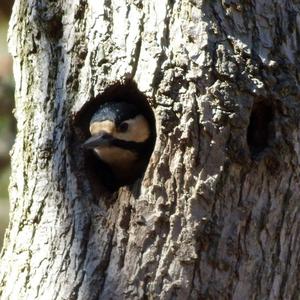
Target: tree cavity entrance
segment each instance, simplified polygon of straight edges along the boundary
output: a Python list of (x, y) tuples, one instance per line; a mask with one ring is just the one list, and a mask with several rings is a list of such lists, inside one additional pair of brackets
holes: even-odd
[(112, 174), (110, 168), (96, 156), (94, 151), (89, 151), (81, 148), (80, 152), (83, 162), (83, 168), (89, 180), (91, 186), (95, 195), (96, 196), (103, 193), (103, 189), (112, 192), (117, 190), (121, 186), (130, 185), (140, 178), (142, 178), (146, 169), (155, 144), (156, 134), (155, 117), (147, 98), (143, 93), (139, 91), (135, 82), (131, 80), (127, 80), (123, 82), (118, 82), (108, 87), (104, 92), (89, 100), (76, 115), (74, 119), (74, 125), (76, 138), (79, 145), (82, 145), (85, 141), (91, 137), (90, 129), (90, 122), (96, 111), (98, 111), (101, 106), (110, 102), (122, 102), (129, 103), (137, 107), (139, 112), (147, 119), (151, 129), (150, 139), (147, 142), (147, 147), (143, 147), (143, 163), (144, 163), (137, 174), (127, 182), (118, 182)]
[(253, 158), (265, 150), (270, 144), (270, 142), (273, 137), (272, 122), (274, 117), (274, 113), (273, 108), (270, 104), (261, 101), (254, 104), (252, 110), (250, 117), (250, 120), (247, 132), (247, 140), (249, 149)]

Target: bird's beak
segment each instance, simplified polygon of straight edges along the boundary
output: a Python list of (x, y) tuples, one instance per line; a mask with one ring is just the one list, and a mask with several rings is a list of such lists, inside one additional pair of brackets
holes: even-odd
[(105, 146), (109, 146), (111, 141), (112, 141), (112, 136), (106, 133), (102, 133), (100, 134), (95, 136), (91, 136), (88, 140), (84, 142), (82, 146), (87, 149), (93, 149), (97, 147)]

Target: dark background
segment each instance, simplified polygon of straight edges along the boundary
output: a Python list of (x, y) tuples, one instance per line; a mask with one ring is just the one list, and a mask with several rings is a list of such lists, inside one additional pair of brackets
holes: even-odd
[(15, 131), (15, 121), (12, 114), (12, 110), (14, 106), (14, 82), (12, 72), (12, 61), (11, 57), (8, 53), (7, 44), (7, 34), (9, 18), (10, 18), (13, 1), (7, 0), (1, 0), (0, 5), (0, 250), (2, 247), (3, 237), (8, 221), (9, 208), (8, 195), (8, 185), (10, 173), (10, 161), (9, 152), (14, 141)]

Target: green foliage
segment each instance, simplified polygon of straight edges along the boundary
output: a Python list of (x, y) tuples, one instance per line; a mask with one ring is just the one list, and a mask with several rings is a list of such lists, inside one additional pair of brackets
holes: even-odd
[(8, 223), (8, 188), (7, 190), (9, 179), (10, 173), (10, 169), (9, 167), (1, 171), (0, 176), (0, 250), (2, 247), (4, 233)]
[(6, 43), (7, 37), (8, 24), (6, 20), (1, 21), (3, 22), (0, 21), (0, 54), (6, 53), (8, 52), (7, 45), (7, 41)]
[(0, 201), (7, 201), (8, 197), (8, 185), (9, 181), (10, 173), (11, 172), (10, 167), (5, 168), (7, 169), (1, 170), (0, 177)]

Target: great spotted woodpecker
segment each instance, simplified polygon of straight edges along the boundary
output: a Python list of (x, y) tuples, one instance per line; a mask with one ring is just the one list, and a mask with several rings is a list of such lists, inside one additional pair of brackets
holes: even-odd
[(144, 171), (149, 159), (149, 148), (152, 148), (151, 133), (151, 127), (148, 120), (139, 110), (136, 106), (130, 103), (122, 102), (107, 102), (100, 107), (94, 114), (91, 119), (89, 129), (91, 136), (83, 145), (85, 149), (92, 149), (98, 158), (108, 166), (113, 176), (105, 179), (116, 181), (107, 185), (120, 186), (130, 184), (134, 182)]

